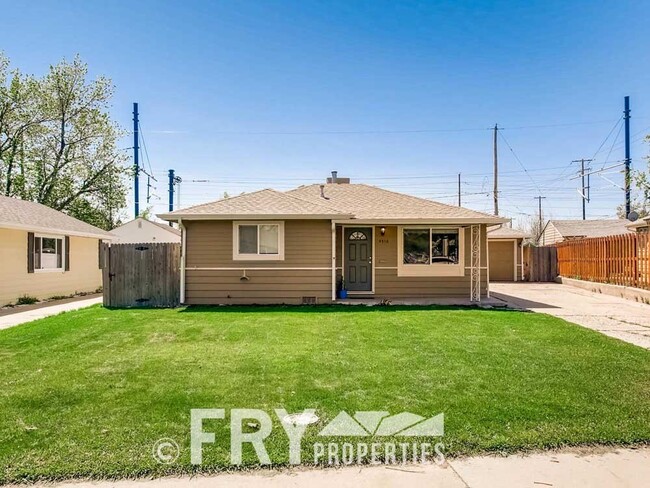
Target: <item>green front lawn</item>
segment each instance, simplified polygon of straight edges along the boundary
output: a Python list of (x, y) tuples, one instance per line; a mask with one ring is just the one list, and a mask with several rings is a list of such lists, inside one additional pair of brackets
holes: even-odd
[[(510, 451), (596, 443), (650, 443), (650, 352), (548, 316), (499, 310), (378, 307), (269, 307), (195, 308), (172, 310), (111, 310), (95, 307), (0, 331), (0, 482), (77, 477), (111, 477), (198, 471), (190, 462), (190, 408), (255, 408), (267, 411), (275, 421), (273, 409), (283, 407), (292, 412), (315, 407), (322, 423), (309, 428), (302, 444), (307, 462), (318, 431), (340, 411), (386, 410), (392, 414), (407, 411), (428, 417), (445, 412), (445, 451), (452, 455), (492, 451)], [(203, 472), (229, 468), (229, 442), (227, 421), (207, 421), (204, 429), (216, 432), (216, 444), (204, 446)], [(181, 457), (172, 465), (157, 464), (151, 453), (154, 442), (163, 437), (175, 439), (181, 447)], [(277, 424), (266, 443), (273, 462), (287, 463), (287, 437)], [(253, 450), (244, 450), (246, 462), (254, 464)]]

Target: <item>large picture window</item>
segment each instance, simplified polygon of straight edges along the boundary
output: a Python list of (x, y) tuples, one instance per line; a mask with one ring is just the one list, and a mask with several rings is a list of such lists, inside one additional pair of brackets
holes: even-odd
[(417, 227), (411, 228), (405, 227), (400, 230), (398, 265), (399, 274), (403, 276), (436, 276), (461, 275), (465, 272), (462, 263), (462, 228)]
[(245, 222), (235, 222), (234, 226), (233, 253), (233, 260), (282, 260), (284, 257), (284, 226), (282, 222), (267, 222), (261, 223)]
[(34, 238), (34, 270), (63, 270), (64, 266), (64, 239), (56, 237), (36, 236)]

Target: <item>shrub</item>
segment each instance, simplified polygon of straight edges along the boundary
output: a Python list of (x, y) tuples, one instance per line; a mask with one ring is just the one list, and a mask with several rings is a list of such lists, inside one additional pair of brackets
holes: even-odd
[(25, 295), (23, 295), (17, 299), (17, 305), (27, 305), (37, 303), (39, 300), (36, 298), (31, 296)]

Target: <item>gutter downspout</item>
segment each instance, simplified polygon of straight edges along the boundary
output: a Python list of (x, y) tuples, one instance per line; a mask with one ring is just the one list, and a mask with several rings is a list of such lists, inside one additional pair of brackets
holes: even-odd
[(336, 301), (336, 224), (332, 219), (331, 224), (331, 248), (332, 270), (331, 282), (332, 292), (332, 302)]
[(179, 227), (181, 231), (182, 236), (181, 241), (181, 252), (180, 275), (180, 303), (181, 305), (185, 303), (185, 279), (186, 257), (186, 229), (182, 222), (181, 217), (178, 220)]

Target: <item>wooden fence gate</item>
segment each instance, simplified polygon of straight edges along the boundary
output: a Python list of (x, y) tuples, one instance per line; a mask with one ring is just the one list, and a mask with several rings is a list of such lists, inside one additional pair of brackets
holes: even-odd
[(535, 282), (552, 282), (557, 278), (558, 274), (557, 249), (553, 246), (535, 247), (528, 246), (524, 248), (524, 280)]
[(178, 306), (180, 302), (180, 244), (176, 243), (130, 244), (110, 244), (103, 243), (102, 248), (101, 262), (103, 278), (103, 305), (109, 307), (171, 307)]

